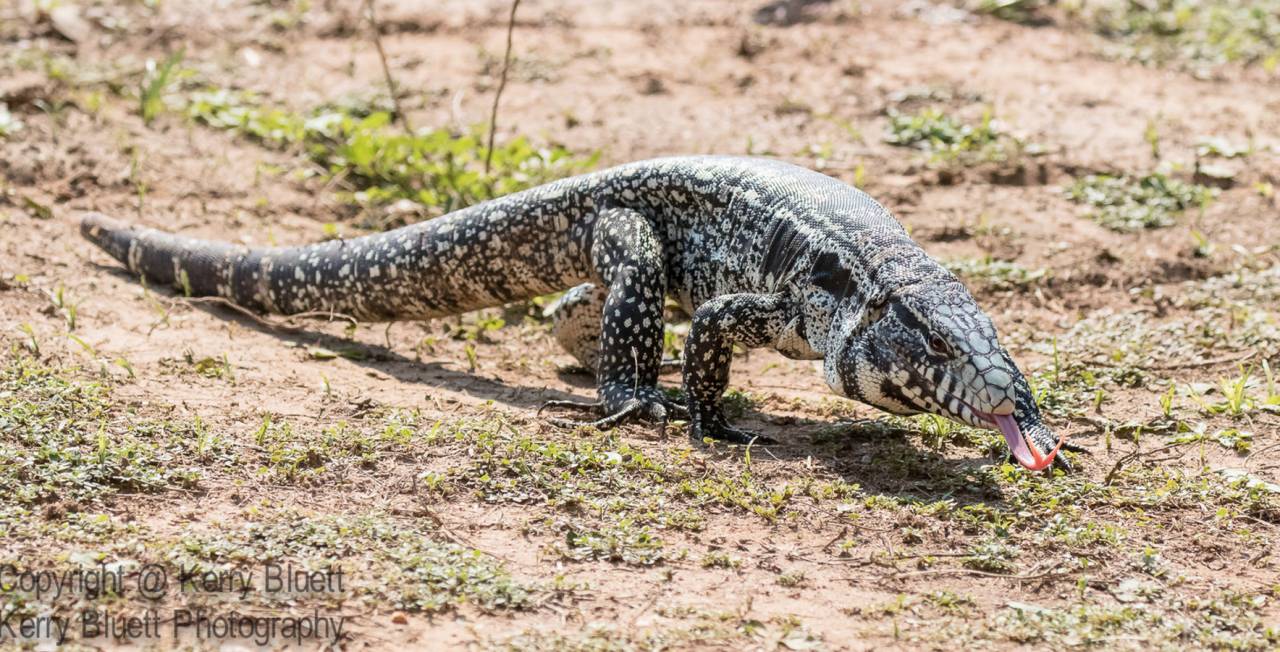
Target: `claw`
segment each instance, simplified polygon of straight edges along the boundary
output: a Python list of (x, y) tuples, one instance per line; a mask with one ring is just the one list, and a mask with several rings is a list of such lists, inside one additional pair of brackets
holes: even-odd
[[(1055, 449), (1059, 449), (1082, 454), (1093, 455), (1092, 450), (1086, 447), (1066, 442), (1064, 438), (1060, 438)], [(1068, 473), (1073, 472), (1075, 469), (1071, 462), (1067, 460), (1064, 455), (1057, 455), (1052, 462), (1054, 466)]]
[[(576, 428), (589, 426), (601, 430), (614, 428), (623, 421), (637, 413), (645, 404), (636, 400), (616, 412), (594, 421), (578, 421), (569, 419), (555, 418), (548, 419), (549, 423), (562, 427)], [(578, 404), (577, 407), (584, 407), (584, 404)], [(561, 403), (573, 403), (568, 400)], [(665, 420), (665, 410), (662, 416)]]
[(1052, 465), (1068, 473), (1074, 471), (1073, 465), (1062, 455), (1057, 455), (1053, 458)]
[(773, 438), (755, 433), (730, 427), (726, 423), (713, 423), (711, 424), (691, 424), (689, 431), (690, 438), (697, 443), (703, 443), (705, 438), (736, 444), (747, 445), (753, 444), (760, 445), (773, 445), (779, 443)]
[(542, 404), (536, 412), (536, 416), (540, 416), (547, 408), (570, 408), (587, 410), (599, 413), (603, 411), (603, 403), (599, 401), (588, 402), (569, 400), (548, 400)]
[(689, 418), (689, 412), (687, 406), (672, 400), (661, 394), (660, 400), (663, 406), (674, 416), (681, 418)]
[(553, 400), (545, 402), (538, 410), (538, 416), (548, 408), (567, 408), (585, 410), (595, 414), (604, 416), (593, 421), (583, 421), (560, 418), (550, 418), (547, 422), (560, 427), (574, 428), (587, 426), (602, 430), (613, 428), (632, 418), (655, 423), (660, 426), (660, 432), (665, 432), (665, 426), (672, 412), (679, 414), (684, 413), (684, 408), (674, 403), (659, 393), (657, 397), (634, 398), (624, 403), (621, 408), (611, 414), (604, 414), (607, 407), (603, 401), (588, 402), (571, 400)]
[(701, 443), (707, 438), (714, 440), (733, 444), (746, 445), (774, 445), (778, 443), (776, 440), (770, 437), (750, 432), (733, 429), (729, 429), (715, 435), (707, 434), (700, 436), (691, 436), (696, 442)]

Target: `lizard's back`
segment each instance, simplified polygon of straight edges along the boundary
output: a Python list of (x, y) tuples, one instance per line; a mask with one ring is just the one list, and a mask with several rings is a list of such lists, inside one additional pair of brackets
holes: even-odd
[(605, 208), (631, 208), (652, 220), (664, 246), (668, 291), (691, 309), (712, 297), (731, 292), (770, 290), (784, 284), (823, 251), (864, 251), (868, 257), (840, 262), (857, 273), (883, 263), (885, 246), (918, 250), (892, 216), (865, 193), (827, 176), (794, 165), (766, 159), (725, 156), (687, 156), (640, 161), (555, 182), (478, 204), (433, 220), (374, 235), (292, 247), (254, 249), (131, 228), (99, 215), (86, 217), (81, 232), (135, 271), (161, 283), (172, 283), (197, 294), (217, 294), (269, 312), (340, 311), (365, 319), (425, 318), (463, 312), (555, 292), (598, 277), (590, 259), (596, 218)]

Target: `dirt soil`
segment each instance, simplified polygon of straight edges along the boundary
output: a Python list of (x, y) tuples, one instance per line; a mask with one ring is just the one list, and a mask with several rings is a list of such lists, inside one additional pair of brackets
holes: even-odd
[[(20, 1), (6, 11), (0, 95), (25, 127), (0, 142), (0, 331), (7, 365), (32, 358), (79, 382), (105, 383), (120, 419), (199, 423), (237, 451), (231, 463), (193, 462), (200, 479), (189, 489), (129, 491), (31, 508), (24, 517), (53, 527), (79, 511), (127, 525), (134, 558), (159, 559), (195, 533), (236, 533), (251, 524), (378, 516), (383, 522), (479, 553), (532, 594), (518, 609), (462, 598), (436, 610), (359, 592), (320, 602), (352, 617), (341, 647), (616, 649), (897, 649), (1127, 647), (1275, 646), (1280, 619), (1280, 515), (1266, 485), (1280, 490), (1280, 415), (1267, 408), (1262, 362), (1278, 365), (1275, 335), (1280, 208), (1264, 189), (1280, 182), (1280, 84), (1259, 69), (1225, 65), (1209, 78), (1102, 57), (1098, 36), (1065, 20), (1032, 27), (925, 2), (797, 3), (792, 24), (759, 24), (754, 2), (525, 2), (514, 27), (515, 61), (502, 102), (498, 134), (600, 155), (600, 166), (677, 153), (753, 154), (787, 159), (860, 185), (897, 215), (930, 254), (944, 261), (998, 259), (1047, 276), (1011, 289), (976, 277), (970, 284), (1025, 372), (1049, 380), (1063, 364), (1091, 368), (1101, 381), (1064, 392), (1067, 408), (1047, 413), (1051, 425), (1093, 453), (1073, 456), (1078, 474), (1039, 477), (1013, 468), (986, 442), (938, 441), (921, 421), (886, 425), (878, 411), (830, 395), (814, 365), (760, 350), (740, 355), (731, 374), (746, 425), (782, 443), (752, 450), (692, 445), (674, 424), (665, 434), (637, 425), (602, 434), (556, 428), (534, 414), (546, 399), (592, 396), (591, 378), (570, 372), (545, 323), (507, 311), (503, 328), (476, 326), (500, 311), (435, 322), (356, 327), (313, 319), (290, 331), (140, 283), (77, 235), (77, 217), (89, 209), (185, 234), (254, 244), (316, 242), (332, 222), (344, 237), (361, 233), (355, 213), (324, 178), (298, 176), (299, 156), (168, 114), (145, 125), (133, 97), (84, 71), (134, 71), (177, 50), (206, 85), (253, 91), (267, 103), (300, 112), (337, 98), (386, 96), (382, 70), (358, 1), (165, 3), (87, 3), (56, 21)], [(465, 129), (487, 121), (506, 35), (507, 2), (460, 0), (435, 3), (379, 2), (383, 45), (413, 125)], [(1091, 221), (1063, 190), (1086, 173), (1141, 174), (1173, 161), (1187, 179), (1204, 137), (1254, 144), (1250, 157), (1225, 161), (1236, 176), (1206, 209), (1186, 211), (1171, 228), (1121, 234)], [(973, 124), (988, 110), (1041, 155), (949, 166), (884, 141), (889, 111), (936, 106)], [(332, 455), (302, 478), (272, 475), (259, 432), (266, 417), (314, 437), (341, 423), (353, 432), (381, 432), (392, 414), (415, 413), (410, 440)], [(608, 485), (597, 466), (541, 462), (528, 446), (490, 450), (476, 436), (574, 448), (576, 441), (624, 454), (629, 481)], [(0, 542), (6, 557), (59, 563), (90, 544), (44, 531)], [(1205, 440), (1182, 444), (1152, 424), (1164, 418), (1252, 435), (1247, 452)], [(1219, 389), (1185, 390), (1237, 376), (1250, 367), (1255, 407), (1235, 416), (1204, 408), (1225, 400)], [(565, 485), (614, 486), (617, 500), (655, 500), (647, 517), (597, 494), (575, 500)], [(361, 575), (370, 543), (327, 555), (365, 586), (387, 579)], [(612, 553), (574, 551), (575, 532), (614, 534)], [(634, 528), (660, 539), (658, 559), (644, 558)], [(632, 449), (667, 470), (653, 476), (633, 469)], [(41, 55), (78, 68), (62, 76), (29, 61)], [(1250, 493), (1221, 479), (1239, 471), (1263, 488)], [(310, 598), (254, 609), (309, 610)], [(501, 468), (522, 495), (491, 485)], [(1176, 388), (1169, 416), (1159, 402), (1172, 382)], [(1143, 132), (1158, 132), (1159, 160)], [(667, 509), (700, 522), (676, 525)], [(1107, 375), (1123, 362), (1136, 376)], [(476, 466), (490, 454), (510, 462)], [(1121, 360), (1120, 346), (1144, 352)]]

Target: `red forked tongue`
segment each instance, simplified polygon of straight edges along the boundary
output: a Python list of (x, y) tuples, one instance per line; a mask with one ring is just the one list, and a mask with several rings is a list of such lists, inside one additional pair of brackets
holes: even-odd
[(1021, 465), (1030, 470), (1037, 471), (1047, 468), (1052, 463), (1064, 440), (1060, 438), (1056, 447), (1046, 455), (1041, 454), (1036, 446), (1029, 444), (1012, 414), (990, 415), (1002, 433), (1014, 457)]

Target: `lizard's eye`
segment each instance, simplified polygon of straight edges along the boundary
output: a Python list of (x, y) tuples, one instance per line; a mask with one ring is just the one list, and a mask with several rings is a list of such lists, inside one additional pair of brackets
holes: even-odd
[(950, 348), (944, 339), (940, 336), (936, 334), (931, 334), (928, 340), (928, 347), (934, 352), (941, 355), (950, 355)]

